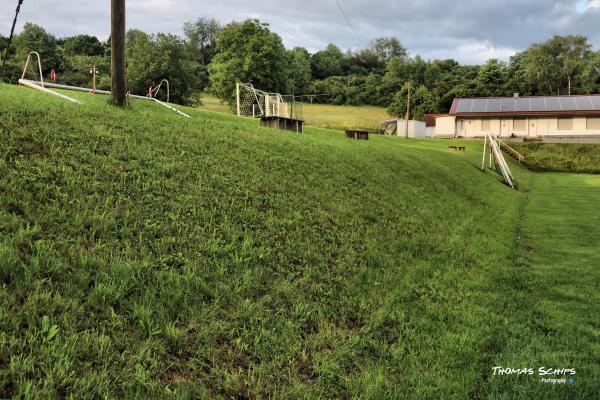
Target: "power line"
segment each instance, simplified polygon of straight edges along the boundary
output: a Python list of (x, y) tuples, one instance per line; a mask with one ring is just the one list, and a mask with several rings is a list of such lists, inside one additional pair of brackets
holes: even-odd
[(1, 78), (4, 68), (10, 49), (11, 42), (13, 37), (15, 27), (17, 20), (18, 15), (20, 11), (21, 5), (23, 4), (23, 0), (18, 0), (18, 3), (16, 8), (15, 15), (12, 26), (9, 38), (8, 39), (6, 51), (3, 58), (2, 65), (0, 69), (0, 76)]
[(348, 25), (356, 37), (360, 48), (362, 41), (360, 37), (352, 25), (347, 15), (343, 9), (341, 5), (338, 0), (335, 0), (337, 5), (337, 6), (344, 17)]

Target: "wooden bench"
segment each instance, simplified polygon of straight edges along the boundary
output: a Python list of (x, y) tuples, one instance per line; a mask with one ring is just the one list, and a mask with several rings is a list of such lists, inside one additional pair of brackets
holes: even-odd
[(466, 151), (466, 147), (464, 146), (449, 146), (449, 150), (452, 151), (460, 151), (462, 152)]
[(360, 140), (368, 140), (369, 136), (369, 132), (360, 130), (346, 130), (345, 133), (347, 138), (351, 139)]

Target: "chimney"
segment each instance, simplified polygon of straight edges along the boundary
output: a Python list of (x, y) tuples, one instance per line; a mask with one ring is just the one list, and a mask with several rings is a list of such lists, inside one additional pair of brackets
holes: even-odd
[(520, 97), (519, 93), (514, 93), (514, 98), (519, 98)]

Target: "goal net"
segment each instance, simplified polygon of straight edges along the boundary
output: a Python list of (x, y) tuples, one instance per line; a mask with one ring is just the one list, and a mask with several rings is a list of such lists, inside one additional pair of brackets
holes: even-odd
[(290, 118), (302, 120), (302, 108), (300, 104), (295, 102), (294, 96), (285, 96), (278, 93), (270, 93), (254, 88), (252, 84), (238, 83), (236, 91), (237, 112), (238, 116), (255, 117), (273, 117)]

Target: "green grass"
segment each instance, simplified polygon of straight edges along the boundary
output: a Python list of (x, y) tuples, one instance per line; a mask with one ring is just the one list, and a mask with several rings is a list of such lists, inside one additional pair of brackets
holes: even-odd
[(563, 143), (559, 144), (545, 143), (511, 143), (510, 145), (526, 157), (526, 162), (537, 170), (553, 172), (561, 172), (584, 173), (600, 174), (600, 144), (583, 144)]
[(380, 122), (392, 118), (384, 108), (369, 106), (342, 106), (330, 105), (310, 104), (304, 103), (302, 106), (303, 115), (308, 125), (339, 130), (356, 129), (361, 129), (371, 131), (379, 129)]
[[(302, 103), (302, 113), (307, 125), (317, 127), (340, 130), (355, 129), (361, 129), (371, 131), (376, 131), (379, 127), (381, 121), (390, 119), (391, 117), (385, 109), (380, 107), (366, 106), (343, 106)], [(209, 95), (203, 95), (201, 108), (215, 111), (231, 113), (231, 110), (218, 99)]]
[(202, 94), (201, 99), (201, 104), (200, 108), (203, 109), (209, 110), (226, 113), (232, 113), (232, 112), (229, 106), (216, 97), (212, 96), (208, 94)]
[[(556, 399), (589, 399), (599, 392), (597, 263), (598, 212), (593, 207), (600, 199), (598, 176), (538, 175), (514, 167), (521, 191), (513, 191), (501, 184), (497, 175), (479, 171), (481, 143), (468, 141), (465, 154), (447, 152), (448, 141), (424, 141), (375, 136), (367, 142), (348, 141), (338, 132), (309, 127), (304, 135), (260, 128), (254, 120), (184, 107), (194, 118), (187, 120), (153, 103), (137, 101), (124, 111), (108, 105), (105, 97), (74, 93), (87, 104), (79, 106), (24, 88), (0, 84), (0, 397), (55, 398), (283, 398)], [(542, 385), (537, 377), (493, 377), (492, 366), (577, 368), (576, 385)], [(580, 207), (570, 207), (570, 193), (580, 196)], [(562, 200), (550, 201), (548, 191)], [(560, 231), (551, 230), (559, 220)]]

